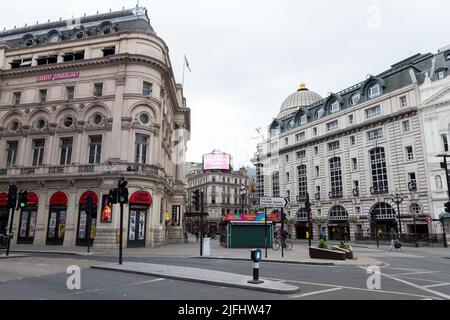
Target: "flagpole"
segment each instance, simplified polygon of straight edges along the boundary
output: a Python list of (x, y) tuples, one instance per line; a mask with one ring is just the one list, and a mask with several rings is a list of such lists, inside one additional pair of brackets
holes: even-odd
[(182, 84), (182, 85), (184, 89), (185, 80), (185, 76), (186, 62), (186, 58), (184, 55), (183, 64), (183, 69)]

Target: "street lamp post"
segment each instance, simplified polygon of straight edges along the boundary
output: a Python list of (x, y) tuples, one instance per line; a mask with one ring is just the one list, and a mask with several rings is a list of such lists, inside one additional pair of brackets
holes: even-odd
[(415, 247), (419, 247), (417, 240), (417, 236), (416, 221), (416, 214), (417, 213), (413, 212), (414, 229), (414, 237)]
[(402, 232), (401, 217), (400, 208), (400, 204), (403, 202), (404, 198), (398, 191), (397, 189), (395, 193), (391, 195), (391, 201), (397, 205), (398, 220), (399, 226), (399, 236), (401, 240)]
[(241, 185), (240, 191), (241, 199), (242, 210), (241, 213), (244, 214), (244, 206), (246, 194), (247, 192), (246, 187), (245, 185)]

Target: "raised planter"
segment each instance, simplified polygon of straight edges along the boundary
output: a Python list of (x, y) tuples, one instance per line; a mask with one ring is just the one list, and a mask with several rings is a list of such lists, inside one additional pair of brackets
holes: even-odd
[(339, 251), (310, 247), (309, 250), (310, 258), (315, 259), (340, 260), (346, 260), (346, 253)]
[(339, 251), (345, 253), (346, 257), (346, 259), (348, 259), (353, 260), (354, 258), (353, 252), (339, 247), (337, 246), (333, 246), (333, 249), (337, 251)]

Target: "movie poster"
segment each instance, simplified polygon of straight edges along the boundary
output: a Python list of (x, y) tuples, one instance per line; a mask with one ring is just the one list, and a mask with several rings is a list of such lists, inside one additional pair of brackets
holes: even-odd
[(58, 238), (60, 239), (64, 238), (65, 233), (66, 219), (67, 212), (65, 211), (61, 211), (60, 214), (59, 226), (58, 233)]
[(29, 229), (29, 236), (30, 238), (34, 238), (35, 237), (35, 233), (37, 221), (37, 211), (32, 211), (31, 214), (31, 219)]
[(20, 231), (19, 235), (21, 238), (25, 238), (26, 236), (26, 232), (28, 220), (28, 213), (27, 211), (23, 211), (22, 214), (20, 226)]
[(136, 211), (132, 210), (131, 212), (130, 210), (130, 218), (129, 235), (129, 239), (130, 241), (134, 241), (136, 237)]
[(140, 213), (139, 230), (139, 240), (145, 240), (145, 225), (146, 215), (145, 211), (141, 211)]
[(101, 223), (111, 223), (112, 221), (112, 207), (109, 202), (109, 195), (103, 195), (102, 200)]
[(87, 217), (86, 210), (85, 212), (84, 210), (80, 212), (79, 233), (78, 236), (79, 239), (85, 239), (86, 235), (86, 231)]

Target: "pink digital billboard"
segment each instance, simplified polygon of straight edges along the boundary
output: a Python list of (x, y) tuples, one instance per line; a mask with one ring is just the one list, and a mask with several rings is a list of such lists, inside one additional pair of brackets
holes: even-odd
[(203, 156), (203, 168), (205, 171), (208, 170), (229, 170), (230, 168), (230, 163), (231, 159), (230, 155), (226, 154), (208, 154)]

